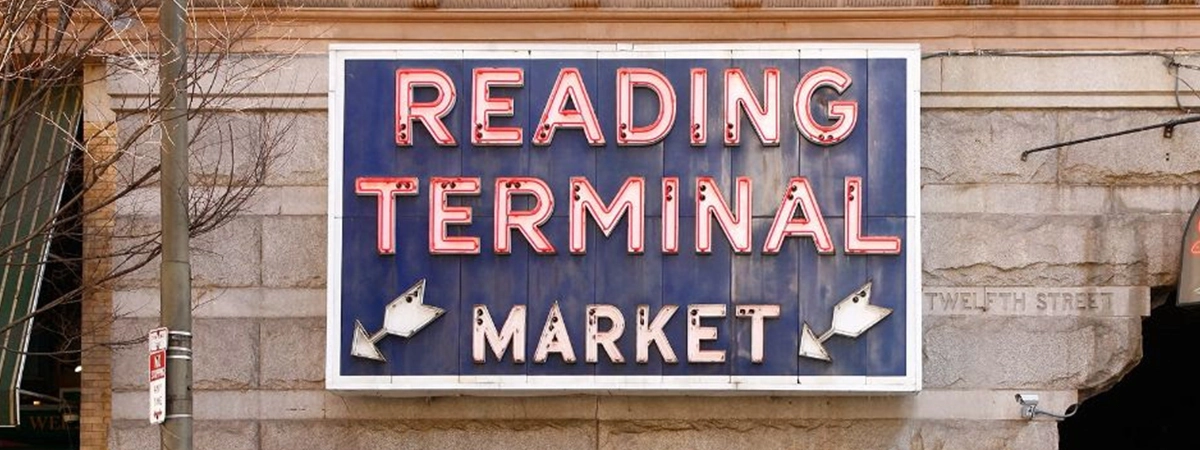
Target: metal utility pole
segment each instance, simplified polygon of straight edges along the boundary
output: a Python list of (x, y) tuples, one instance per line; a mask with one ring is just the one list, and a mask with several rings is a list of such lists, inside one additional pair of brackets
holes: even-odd
[(187, 114), (188, 104), (186, 70), (186, 12), (184, 0), (165, 0), (160, 3), (159, 25), (160, 31), (159, 92), (162, 108), (161, 167), (160, 199), (161, 203), (162, 253), (160, 272), (161, 326), (169, 329), (166, 371), (166, 415), (161, 429), (161, 448), (165, 450), (192, 450), (192, 331), (189, 247), (188, 184), (188, 141)]

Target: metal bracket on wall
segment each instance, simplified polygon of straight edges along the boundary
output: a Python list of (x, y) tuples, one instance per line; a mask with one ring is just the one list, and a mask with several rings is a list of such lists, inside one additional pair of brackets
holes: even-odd
[(1174, 128), (1178, 125), (1200, 122), (1200, 115), (1195, 115), (1171, 120), (1166, 122), (1123, 130), (1115, 132), (1078, 139), (1074, 140), (1040, 147), (1024, 151), (1020, 155), (1021, 161), (1027, 161), (1028, 156), (1034, 153), (1061, 148), (1073, 145), (1116, 137), (1160, 128), (1163, 128), (1163, 138), (1173, 138)]
[(1039, 415), (1050, 417), (1058, 421), (1067, 419), (1075, 415), (1078, 410), (1078, 404), (1073, 404), (1067, 407), (1063, 414), (1055, 414), (1038, 408), (1039, 398), (1038, 394), (1023, 394), (1019, 393), (1015, 395), (1016, 402), (1021, 406), (1021, 416), (1026, 419), (1032, 420)]

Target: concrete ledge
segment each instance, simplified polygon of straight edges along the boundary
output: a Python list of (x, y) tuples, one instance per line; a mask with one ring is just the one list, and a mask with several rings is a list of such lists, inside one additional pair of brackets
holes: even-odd
[[(364, 421), (266, 420), (258, 422), (226, 421), (197, 421), (196, 426), (196, 448), (284, 450), (309, 449), (372, 450), (381, 449), (475, 449), (480, 447), (561, 450), (581, 449), (730, 450), (790, 449), (831, 450), (958, 448), (989, 449), (1055, 449), (1057, 441), (1057, 424), (1045, 421), (905, 420), (845, 420), (789, 419), (746, 420), (715, 418), (703, 420), (645, 420), (623, 421), (569, 420), (538, 421), (520, 420), (376, 420)], [(155, 448), (158, 444), (159, 427), (140, 421), (114, 421), (111, 449), (122, 450)]]
[[(923, 61), (922, 107), (935, 109), (954, 108), (1176, 108), (1175, 77), (1166, 63), (1172, 57), (1170, 53), (1154, 54), (1072, 53), (1031, 52), (1022, 54), (974, 55), (937, 55)], [(1200, 72), (1180, 68), (1179, 73), (1183, 83), (1194, 85), (1200, 81)], [(1179, 98), (1185, 107), (1200, 105), (1200, 100), (1185, 91)], [(1177, 56), (1177, 62), (1189, 64), (1197, 58), (1185, 52)], [(1077, 75), (1086, 71), (1087, 77)]]
[(1057, 424), (1045, 422), (990, 421), (817, 420), (777, 420), (747, 421), (714, 419), (706, 421), (686, 421), (672, 420), (599, 422), (598, 449), (756, 450), (763, 449), (856, 450), (873, 449), (1057, 449)]
[[(444, 397), (421, 399), (340, 396), (322, 390), (292, 391), (237, 390), (233, 391), (196, 391), (195, 403), (197, 420), (292, 420), (337, 419), (377, 420), (385, 417), (392, 420), (508, 420), (545, 419), (561, 420), (582, 419), (615, 420), (699, 420), (715, 418), (745, 420), (830, 419), (993, 420), (1022, 420), (1019, 406), (1013, 398), (1016, 393), (1040, 394), (1043, 409), (1060, 412), (1078, 400), (1075, 391), (1014, 390), (927, 390), (915, 395), (868, 397), (685, 397), (580, 396), (511, 398), (487, 397)], [(147, 410), (147, 393), (142, 391), (113, 393), (113, 420), (143, 419)]]
[[(1174, 73), (1165, 63), (1173, 57), (1181, 64), (1196, 64), (1200, 57), (1189, 53), (1107, 52), (1027, 52), (1006, 54), (980, 50), (981, 54), (933, 53), (926, 47), (928, 58), (922, 61), (921, 75), (922, 105), (923, 109), (972, 109), (985, 108), (1052, 109), (1070, 108), (1087, 109), (1173, 109), (1177, 108)], [(325, 45), (321, 45), (311, 53), (295, 55), (283, 50), (281, 58), (250, 56), (236, 58), (213, 73), (207, 74), (199, 85), (212, 87), (193, 94), (195, 101), (205, 100), (210, 109), (241, 112), (297, 110), (304, 111), (323, 111), (327, 108), (328, 64)], [(154, 61), (139, 61), (137, 70), (115, 71), (109, 82), (113, 110), (119, 112), (139, 110), (157, 93)], [(1200, 72), (1183, 68), (1177, 72), (1184, 83), (1200, 87)], [(1188, 93), (1184, 84), (1179, 100), (1184, 107), (1200, 107), (1200, 99)], [(1088, 72), (1088, 77), (1077, 77), (1079, 72)]]

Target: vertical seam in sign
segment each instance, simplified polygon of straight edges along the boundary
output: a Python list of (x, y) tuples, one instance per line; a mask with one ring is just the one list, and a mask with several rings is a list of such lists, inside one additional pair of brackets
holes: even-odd
[[(455, 256), (458, 282), (456, 285), (457, 291), (455, 308), (452, 310), (448, 305), (444, 305), (446, 312), (454, 311), (459, 314), (457, 326), (464, 326), (464, 301), (463, 296), (464, 267), (465, 262), (463, 257)], [(460, 359), (462, 346), (462, 334), (461, 330), (456, 329), (453, 335), (455, 343), (454, 372), (457, 373), (456, 382), (461, 385), (462, 365)], [(458, 169), (456, 177), (465, 177), (463, 151), (463, 147), (470, 145), (470, 137), (452, 149), (456, 155)], [(461, 127), (459, 133), (471, 134), (471, 109), (465, 108), (458, 113), (464, 115), (455, 122)], [(467, 59), (464, 57), (457, 60), (459, 80), (469, 80), (473, 78), (468, 75)], [(482, 244), (483, 240), (479, 238), (479, 252), (483, 253)], [(482, 193), (482, 180), (478, 185), (480, 193)]]
[[(600, 270), (599, 257), (589, 258), (592, 266), (591, 271), (592, 282), (591, 283), (591, 297), (589, 302), (585, 303), (584, 310), (586, 315), (587, 304), (596, 304), (598, 300), (598, 294), (600, 282), (601, 281), (599, 276)], [(597, 150), (595, 151), (589, 151), (592, 161), (591, 174), (591, 178), (599, 183), (600, 173), (600, 154), (607, 149), (607, 145), (611, 144), (616, 147), (615, 142), (606, 141), (604, 146), (596, 148), (589, 147), (589, 150)], [(591, 85), (598, 89), (600, 82), (601, 56), (598, 51), (592, 53), (591, 63), (592, 77)], [(590, 371), (593, 378), (593, 385), (596, 383), (595, 378), (598, 374), (598, 364), (593, 364)], [(593, 245), (597, 245), (600, 237), (602, 233), (597, 233), (592, 240)], [(584, 233), (586, 241), (588, 232), (592, 228), (586, 226), (586, 220)], [(583, 336), (584, 345), (586, 346), (587, 333), (585, 329)], [(598, 434), (598, 417), (596, 423), (597, 430), (596, 441), (598, 446), (599, 439)], [(584, 94), (590, 96), (585, 87)], [(568, 209), (568, 222), (569, 220), (570, 209)], [(593, 115), (595, 112), (596, 107), (593, 107)], [(568, 190), (570, 185), (568, 178)], [(597, 222), (597, 228), (599, 228), (599, 223)], [(599, 399), (597, 399), (597, 406), (599, 403)]]

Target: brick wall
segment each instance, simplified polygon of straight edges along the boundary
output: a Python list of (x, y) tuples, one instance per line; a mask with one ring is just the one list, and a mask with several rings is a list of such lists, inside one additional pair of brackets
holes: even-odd
[(113, 317), (113, 292), (110, 286), (97, 283), (111, 271), (111, 261), (97, 257), (110, 255), (112, 230), (115, 213), (114, 205), (102, 206), (103, 200), (114, 195), (117, 186), (113, 171), (100, 168), (96, 163), (110, 160), (116, 148), (116, 139), (107, 91), (103, 78), (106, 68), (102, 66), (89, 66), (85, 69), (84, 134), (88, 156), (84, 161), (85, 185), (91, 186), (83, 200), (83, 209), (87, 211), (96, 210), (84, 218), (83, 256), (85, 260), (82, 284), (89, 287), (83, 294), (81, 349), (81, 363), (83, 370), (81, 374), (80, 450), (101, 450), (107, 448), (111, 414), (111, 375), (112, 353), (108, 346), (111, 341)]

